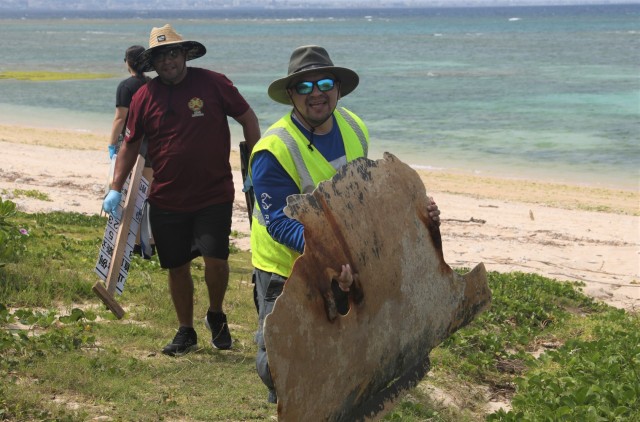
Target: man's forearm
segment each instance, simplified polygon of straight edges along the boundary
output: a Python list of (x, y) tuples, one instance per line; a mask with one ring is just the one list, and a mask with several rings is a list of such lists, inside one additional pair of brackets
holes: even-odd
[(249, 156), (253, 148), (260, 138), (261, 134), (258, 120), (253, 110), (250, 107), (243, 115), (235, 119), (243, 126), (243, 135), (247, 145)]
[(111, 189), (120, 192), (137, 159), (138, 153), (141, 145), (141, 141), (132, 142), (127, 142), (123, 143), (117, 156), (115, 167), (113, 180), (111, 185)]

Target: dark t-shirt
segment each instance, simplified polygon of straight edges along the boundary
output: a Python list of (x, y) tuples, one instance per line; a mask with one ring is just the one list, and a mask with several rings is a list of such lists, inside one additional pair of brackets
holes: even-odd
[[(121, 81), (117, 87), (116, 96), (116, 107), (122, 107), (129, 108), (133, 96), (145, 83), (152, 79), (147, 77), (139, 78), (131, 76), (131, 77)], [(145, 139), (141, 147), (140, 152), (145, 158), (145, 167), (152, 167), (151, 162), (147, 154), (147, 143)], [(119, 137), (118, 144), (118, 149), (123, 138), (124, 130), (126, 127), (126, 121), (125, 126)]]
[(145, 135), (148, 140), (148, 153), (153, 163), (154, 178), (148, 200), (160, 208), (173, 211), (184, 212), (195, 211), (214, 204), (232, 202), (234, 198), (234, 188), (229, 160), (231, 143), (227, 117), (237, 117), (249, 110), (249, 105), (226, 75), (203, 69), (189, 67), (185, 79), (176, 85), (164, 85), (158, 76), (139, 89), (130, 105), (125, 142), (135, 142)]
[(120, 82), (117, 88), (116, 95), (116, 107), (124, 107), (129, 108), (133, 96), (137, 91), (137, 90), (145, 84), (145, 80), (138, 78), (132, 76)]

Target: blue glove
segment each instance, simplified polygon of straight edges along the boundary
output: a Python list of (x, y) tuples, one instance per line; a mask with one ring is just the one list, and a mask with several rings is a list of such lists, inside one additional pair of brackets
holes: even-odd
[(120, 216), (118, 212), (118, 207), (120, 203), (123, 195), (119, 192), (114, 190), (110, 190), (106, 196), (103, 202), (103, 210), (109, 214), (117, 220), (120, 220)]
[(108, 148), (109, 156), (110, 161), (116, 153), (116, 146), (114, 145), (109, 145)]

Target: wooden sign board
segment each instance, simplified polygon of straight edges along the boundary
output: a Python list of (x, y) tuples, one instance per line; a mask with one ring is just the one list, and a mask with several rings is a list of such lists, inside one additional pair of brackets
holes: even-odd
[(150, 183), (142, 176), (145, 160), (140, 154), (135, 165), (122, 190), (122, 200), (119, 206), (120, 221), (116, 220), (113, 216), (109, 216), (96, 264), (95, 271), (102, 281), (97, 281), (92, 288), (94, 292), (120, 320), (124, 315), (124, 311), (114, 298), (114, 293), (122, 294), (129, 269), (137, 232), (141, 224), (144, 207)]

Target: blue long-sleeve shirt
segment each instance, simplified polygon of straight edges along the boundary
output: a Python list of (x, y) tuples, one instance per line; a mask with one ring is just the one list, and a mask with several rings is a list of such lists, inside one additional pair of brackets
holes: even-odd
[[(271, 152), (264, 150), (256, 153), (252, 160), (252, 180), (257, 203), (264, 217), (268, 233), (278, 242), (302, 254), (304, 247), (304, 227), (300, 222), (285, 215), (283, 210), (286, 205), (286, 199), (289, 195), (302, 193), (295, 182), (289, 175)], [(337, 169), (346, 163), (346, 154), (343, 140), (334, 117), (333, 128), (329, 133), (323, 135), (313, 134), (313, 148), (318, 152)], [(294, 122), (308, 139), (311, 139), (311, 133), (298, 123), (294, 117)]]

